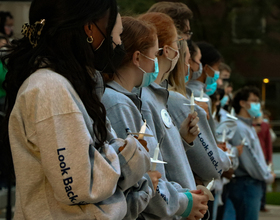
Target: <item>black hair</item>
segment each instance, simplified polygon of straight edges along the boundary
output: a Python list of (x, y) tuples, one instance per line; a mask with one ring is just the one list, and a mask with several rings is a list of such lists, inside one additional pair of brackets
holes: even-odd
[(6, 35), (5, 30), (4, 28), (8, 17), (12, 19), (13, 19), (13, 17), (10, 12), (0, 11), (0, 33), (8, 37), (11, 37), (13, 33), (12, 33), (8, 36)]
[(189, 50), (190, 54), (190, 58), (193, 60), (194, 60), (196, 55), (197, 55), (198, 47), (196, 43), (190, 39), (186, 41), (188, 42), (187, 43)]
[(222, 56), (218, 50), (212, 45), (208, 43), (204, 42), (197, 42), (197, 46), (199, 47), (202, 56), (200, 61), (204, 67), (207, 63), (210, 67), (211, 66), (218, 62), (222, 60)]
[[(8, 132), (8, 121), (15, 102), (18, 91), (24, 81), (43, 64), (48, 68), (65, 77), (72, 85), (82, 101), (89, 115), (93, 121), (93, 130), (97, 140), (95, 148), (100, 148), (107, 137), (106, 120), (106, 110), (96, 92), (97, 83), (95, 80), (96, 73), (93, 62), (94, 56), (92, 45), (87, 42), (87, 36), (84, 30), (84, 26), (88, 23), (93, 23), (104, 17), (107, 11), (110, 10), (109, 19), (105, 35), (110, 39), (112, 30), (115, 24), (118, 12), (116, 0), (34, 0), (30, 6), (29, 19), (30, 26), (44, 18), (46, 23), (43, 27), (37, 46), (33, 48), (29, 41), (29, 38), (25, 37), (18, 40), (14, 40), (8, 50), (9, 54), (2, 58), (2, 61), (8, 70), (4, 84), (4, 88), (7, 93), (6, 99), (7, 107), (7, 111), (4, 124), (4, 131), (0, 146), (7, 146), (9, 147)], [(111, 41), (108, 41), (107, 49), (112, 48)]]
[(259, 98), (260, 98), (260, 91), (257, 87), (253, 86), (246, 86), (240, 89), (236, 92), (234, 97), (233, 99), (232, 106), (238, 115), (241, 109), (240, 102), (241, 100), (246, 101), (247, 101), (250, 95), (251, 92)]

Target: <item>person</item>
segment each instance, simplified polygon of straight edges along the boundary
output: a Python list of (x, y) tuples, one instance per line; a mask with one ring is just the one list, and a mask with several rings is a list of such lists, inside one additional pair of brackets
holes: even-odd
[[(213, 45), (205, 42), (198, 42), (197, 45), (199, 49), (198, 51), (194, 46), (194, 50), (197, 52), (193, 56), (198, 57), (195, 59), (191, 58), (190, 62), (192, 73), (191, 77), (187, 85), (192, 91), (195, 97), (199, 97), (202, 89), (204, 92), (204, 97), (208, 98), (209, 125), (210, 125), (213, 134), (215, 134), (215, 127), (214, 120), (212, 114), (212, 104), (211, 100), (209, 96), (213, 94), (216, 90), (217, 86), (216, 82), (219, 77), (219, 65), (222, 59), (222, 57), (218, 50), (215, 49)], [(200, 61), (197, 60), (200, 58)]]
[(263, 111), (263, 121), (269, 124), (270, 126), (270, 133), (272, 142), (275, 142), (277, 138), (276, 134), (275, 133), (272, 128), (271, 124), (270, 123), (270, 119), (271, 115), (270, 111), (269, 111), (265, 109)]
[[(124, 30), (122, 34), (122, 41), (127, 52), (122, 63), (115, 73), (110, 78), (114, 79), (109, 81), (102, 99), (112, 126), (119, 137), (124, 138), (127, 136), (125, 128), (129, 128), (133, 132), (139, 132), (144, 123), (144, 118), (141, 113), (141, 107), (142, 103), (140, 98), (132, 91), (134, 87), (146, 87), (156, 79), (158, 72), (158, 65), (156, 56), (158, 52), (158, 42), (156, 29), (153, 25), (136, 19), (131, 17), (122, 17), (122, 21)], [(146, 177), (146, 182), (141, 181), (138, 185), (129, 191), (127, 195), (128, 211), (126, 219), (136, 219), (137, 217), (141, 219), (153, 219), (157, 218), (164, 219), (173, 219), (176, 214), (177, 218), (187, 210), (191, 210), (191, 201), (187, 198), (191, 194), (187, 189), (183, 189), (177, 182), (169, 182), (166, 178), (166, 173), (164, 164), (156, 164), (156, 171), (149, 171)], [(154, 137), (144, 137), (148, 145), (150, 155), (152, 159), (158, 142), (154, 134)], [(144, 198), (149, 191), (147, 185), (152, 189), (154, 187), (144, 183), (150, 183), (149, 179), (154, 179), (160, 176), (154, 197), (150, 195)], [(153, 135), (149, 125), (147, 123), (145, 133)], [(161, 153), (159, 151), (158, 159), (163, 160)], [(193, 203), (197, 203), (194, 197)]]
[(219, 66), (220, 75), (218, 80), (217, 81), (217, 87), (219, 88), (223, 88), (225, 87), (225, 83), (228, 82), (229, 82), (232, 70), (231, 70), (230, 66), (223, 62), (221, 62)]
[(193, 33), (191, 30), (190, 24), (190, 20), (193, 18), (193, 14), (189, 7), (185, 4), (181, 2), (172, 2), (162, 1), (164, 2), (159, 2), (152, 5), (148, 11), (149, 12), (158, 12), (163, 13), (171, 17), (173, 20), (177, 29), (178, 34), (183, 38), (187, 40), (191, 39), (191, 35), (192, 37)]
[[(198, 119), (196, 113), (190, 114), (182, 123), (179, 130), (174, 124), (168, 111), (167, 104), (168, 99), (167, 80), (169, 74), (174, 68), (179, 58), (178, 43), (179, 39), (177, 33), (174, 23), (170, 17), (162, 13), (156, 12), (151, 12), (139, 16), (139, 19), (153, 24), (156, 28), (157, 32), (159, 51), (158, 55), (159, 71), (158, 75), (154, 82), (147, 87), (141, 88), (142, 113), (157, 138), (163, 159), (168, 164), (165, 164), (166, 176), (169, 181), (173, 181), (179, 183), (183, 188), (187, 188), (194, 191), (196, 188), (195, 182), (188, 159), (186, 155), (186, 151), (193, 146), (193, 141), (197, 136), (199, 132), (197, 124)], [(198, 199), (199, 202), (193, 202), (193, 208), (194, 212), (191, 212), (188, 218), (191, 219), (195, 219), (202, 218), (206, 212), (207, 208), (206, 202), (208, 201), (208, 196), (202, 194), (198, 197), (195, 193), (191, 191), (192, 197)], [(197, 212), (198, 205), (203, 212)]]
[[(200, 131), (198, 137), (194, 141), (195, 146), (187, 151), (187, 155), (197, 183), (208, 185), (207, 184), (213, 179), (219, 179), (223, 172), (228, 170), (231, 164), (227, 155), (220, 149), (218, 147), (207, 120), (207, 116), (205, 111), (197, 105), (193, 108), (197, 113), (199, 118), (198, 125)], [(190, 55), (186, 41), (180, 41), (180, 57), (175, 68), (170, 72), (168, 80), (169, 82), (169, 94), (168, 103), (169, 111), (177, 127), (179, 127), (186, 117), (191, 113), (190, 100), (186, 96), (185, 83), (185, 78), (188, 74), (189, 70), (188, 66), (190, 58)], [(188, 104), (187, 106), (182, 103)], [(202, 161), (199, 163), (196, 161)]]
[(230, 142), (233, 146), (241, 145), (240, 144), (245, 137), (245, 143), (243, 148), (243, 152), (239, 158), (239, 165), (235, 172), (235, 176), (229, 184), (229, 198), (233, 203), (236, 213), (236, 219), (245, 220), (249, 219), (252, 220), (257, 220), (258, 218), (262, 193), (262, 181), (269, 183), (274, 182), (275, 174), (270, 173), (267, 166), (256, 131), (252, 125), (252, 119), (256, 117), (260, 116), (260, 91), (255, 87), (248, 87), (246, 86), (237, 91), (233, 100), (233, 106), (239, 120), (236, 121), (238, 128)]
[(11, 38), (13, 35), (14, 20), (12, 14), (9, 12), (4, 11), (0, 11), (0, 35), (4, 35), (6, 37)]
[[(266, 163), (268, 166), (272, 166), (272, 159), (273, 149), (270, 131), (270, 126), (268, 123), (264, 122), (262, 117), (258, 117), (253, 120), (253, 125), (255, 129), (259, 139), (262, 149)], [(262, 181), (262, 189), (263, 194), (262, 194), (260, 210), (264, 212), (266, 212), (269, 210), (265, 208), (266, 202), (266, 197), (267, 185), (265, 181)]]
[(9, 54), (2, 59), (8, 70), (4, 84), (7, 93), (8, 107), (4, 125), (5, 131), (2, 143), (11, 148), (16, 178), (16, 192), (15, 219), (122, 219), (126, 213), (126, 201), (123, 191), (133, 186), (150, 169), (150, 157), (143, 145), (130, 135), (125, 140), (116, 138), (106, 117), (106, 110), (100, 100), (104, 89), (102, 76), (97, 70), (105, 70), (112, 73), (116, 63), (116, 57), (120, 58), (124, 52), (120, 37), (122, 30), (121, 20), (115, 0), (98, 0), (94, 1), (84, 0), (35, 0), (31, 3), (29, 15), (29, 24), (24, 24), (22, 32), (25, 37), (13, 42), (9, 50)]

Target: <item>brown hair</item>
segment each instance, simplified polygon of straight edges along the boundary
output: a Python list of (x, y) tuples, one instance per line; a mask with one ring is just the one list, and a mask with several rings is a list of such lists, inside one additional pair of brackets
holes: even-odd
[(175, 91), (180, 93), (185, 96), (186, 96), (185, 79), (185, 73), (184, 75), (185, 69), (185, 61), (187, 50), (187, 44), (185, 40), (183, 40), (178, 43), (180, 43), (180, 47), (179, 51), (180, 55), (179, 59), (175, 67), (170, 73), (168, 79), (170, 85), (172, 85), (167, 89), (170, 91)]
[(169, 15), (173, 20), (177, 29), (181, 32), (184, 32), (186, 24), (185, 23), (186, 20), (188, 20), (192, 19), (193, 15), (192, 11), (188, 8), (188, 6), (183, 3), (179, 2), (158, 2), (151, 6), (151, 8), (147, 11), (150, 12), (160, 12)]
[(162, 13), (154, 12), (149, 12), (151, 13), (146, 13), (139, 16), (139, 18), (140, 20), (152, 23), (155, 27), (157, 31), (157, 35), (159, 44), (159, 48), (163, 48), (164, 45), (170, 45), (172, 44), (172, 40), (174, 37), (174, 32), (172, 32), (172, 28), (173, 29), (175, 30), (176, 37), (177, 35), (176, 29), (173, 20), (167, 15)]
[(139, 51), (144, 54), (145, 54), (147, 50), (155, 45), (155, 41), (157, 36), (157, 32), (155, 27), (150, 23), (131, 17), (127, 16), (123, 16), (122, 19), (123, 28), (122, 39), (123, 44), (126, 50), (126, 55), (123, 60), (121, 66), (122, 66), (130, 62), (135, 51)]
[(223, 71), (224, 70), (228, 71), (230, 74), (232, 70), (231, 69), (228, 65), (224, 63), (220, 63), (219, 67), (219, 71)]

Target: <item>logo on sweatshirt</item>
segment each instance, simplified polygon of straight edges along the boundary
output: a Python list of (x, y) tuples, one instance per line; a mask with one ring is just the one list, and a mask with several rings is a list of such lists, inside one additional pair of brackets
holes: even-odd
[(68, 173), (70, 169), (70, 167), (67, 167), (67, 165), (65, 161), (65, 158), (63, 154), (66, 149), (64, 148), (59, 148), (58, 150), (57, 148), (58, 159), (60, 163), (59, 165), (61, 169), (61, 175), (66, 178), (63, 179), (63, 183), (65, 187), (65, 191), (70, 201), (75, 204), (77, 202), (75, 202), (78, 195), (74, 195), (76, 194), (73, 192), (71, 184), (73, 184), (73, 178)]

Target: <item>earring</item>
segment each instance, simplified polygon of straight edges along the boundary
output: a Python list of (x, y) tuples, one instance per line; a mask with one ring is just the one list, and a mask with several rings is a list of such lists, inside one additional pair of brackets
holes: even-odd
[(87, 41), (88, 43), (92, 43), (93, 41), (93, 37), (91, 36), (89, 37), (87, 37)]

